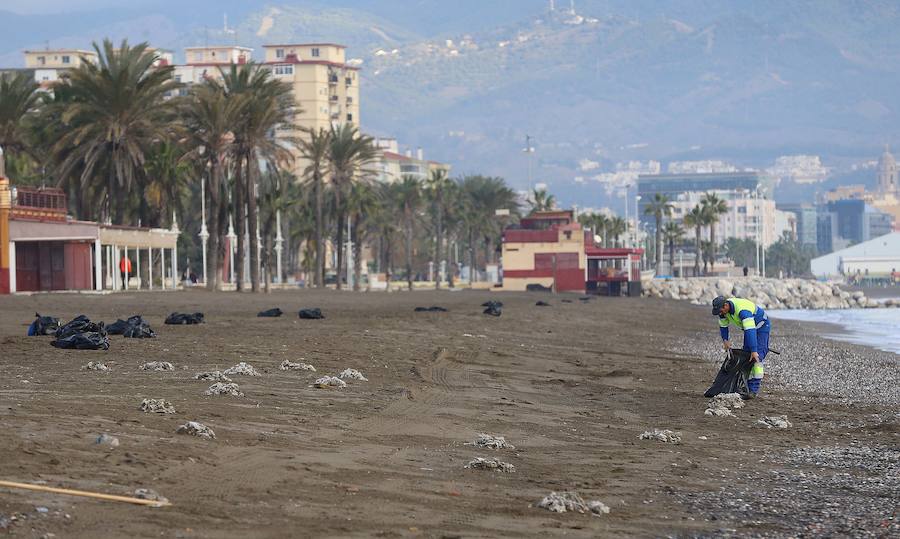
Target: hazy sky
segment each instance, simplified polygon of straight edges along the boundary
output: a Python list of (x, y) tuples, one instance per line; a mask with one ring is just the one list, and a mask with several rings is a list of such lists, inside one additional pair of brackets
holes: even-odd
[(21, 0), (0, 0), (0, 10), (9, 11), (20, 14), (35, 14), (69, 12), (112, 7), (120, 7), (138, 4), (145, 2), (145, 0), (29, 0), (25, 1)]

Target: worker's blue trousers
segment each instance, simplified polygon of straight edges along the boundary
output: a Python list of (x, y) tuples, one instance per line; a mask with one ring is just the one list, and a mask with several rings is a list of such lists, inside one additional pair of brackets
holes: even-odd
[[(756, 331), (757, 345), (757, 350), (759, 357), (759, 361), (753, 364), (748, 381), (748, 389), (755, 394), (759, 393), (762, 380), (764, 376), (764, 370), (763, 363), (769, 350), (769, 341), (771, 326), (769, 321), (766, 321), (764, 325)], [(749, 353), (750, 348), (746, 340), (746, 334), (745, 332), (743, 349)]]

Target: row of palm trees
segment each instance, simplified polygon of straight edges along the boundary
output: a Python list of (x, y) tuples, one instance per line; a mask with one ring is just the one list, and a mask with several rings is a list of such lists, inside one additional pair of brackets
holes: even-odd
[[(661, 267), (663, 245), (668, 247), (670, 268), (674, 268), (675, 245), (681, 240), (685, 233), (683, 226), (693, 229), (695, 244), (694, 275), (700, 275), (700, 261), (703, 260), (703, 273), (707, 272), (708, 266), (715, 263), (718, 247), (715, 235), (716, 225), (723, 214), (727, 213), (727, 203), (715, 193), (711, 192), (705, 194), (697, 205), (685, 214), (681, 224), (671, 220), (664, 223), (664, 219), (671, 219), (673, 206), (670, 198), (666, 194), (656, 193), (645, 208), (645, 214), (653, 216), (655, 223), (655, 261), (657, 269)], [(701, 238), (704, 227), (708, 229), (708, 241)]]
[[(359, 287), (364, 245), (373, 246), (378, 270), (394, 275), (395, 253), (404, 251), (406, 280), (409, 287), (427, 257), (435, 265), (450, 260), (449, 245), (465, 246), (472, 269), (483, 246), (482, 262), (491, 264), (503, 222), (495, 215), (500, 208), (518, 216), (517, 196), (502, 179), (475, 175), (451, 180), (443, 170), (433, 170), (428, 178), (406, 176), (393, 183), (375, 183), (373, 166), (378, 156), (373, 139), (347, 124), (314, 130), (298, 130), (295, 121), (298, 111), (289, 87), (259, 64), (234, 65), (188, 89), (174, 79), (173, 67), (156, 65), (156, 57), (145, 42), (135, 46), (107, 41), (94, 46), (99, 60), (74, 69), (44, 93), (27, 73), (0, 76), (0, 146), (7, 152), (9, 175), (21, 183), (56, 184), (68, 192), (72, 211), (78, 218), (147, 226), (169, 226), (176, 212), (183, 216), (185, 230), (199, 230), (199, 185), (202, 180), (207, 199), (208, 247), (207, 287), (218, 290), (224, 281), (225, 232), (232, 218), (236, 228), (236, 282), (239, 289), (244, 284), (244, 255), (249, 256), (249, 280), (254, 291), (261, 289), (260, 267), (264, 269), (266, 288), (272, 275), (272, 240), (279, 217), (283, 217), (289, 269), (307, 270), (314, 284), (325, 287), (329, 242), (334, 248), (336, 274), (342, 276), (350, 253), (343, 247), (352, 240), (354, 287)], [(299, 178), (289, 173), (299, 167)]]

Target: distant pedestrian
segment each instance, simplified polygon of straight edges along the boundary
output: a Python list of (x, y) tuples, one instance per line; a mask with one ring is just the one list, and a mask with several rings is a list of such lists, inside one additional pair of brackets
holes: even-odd
[(743, 276), (746, 277), (748, 276), (749, 272), (749, 268), (745, 265), (743, 268)]
[(119, 265), (121, 276), (121, 283), (125, 284), (132, 273), (132, 264), (131, 260), (124, 255), (120, 261)]

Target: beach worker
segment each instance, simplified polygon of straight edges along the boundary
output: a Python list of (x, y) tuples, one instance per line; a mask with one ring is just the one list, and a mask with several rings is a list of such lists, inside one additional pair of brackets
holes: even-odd
[(132, 273), (132, 264), (129, 258), (125, 256), (123, 256), (120, 261), (120, 271), (122, 279), (121, 283), (125, 283), (128, 278)]
[(769, 341), (771, 325), (767, 315), (763, 309), (748, 299), (734, 297), (728, 298), (721, 296), (714, 298), (712, 304), (712, 314), (719, 317), (720, 335), (723, 341), (723, 347), (727, 352), (732, 348), (729, 339), (729, 325), (733, 324), (743, 331), (743, 349), (751, 354), (752, 367), (748, 381), (748, 388), (754, 395), (758, 395), (764, 374), (763, 362), (769, 350)]

